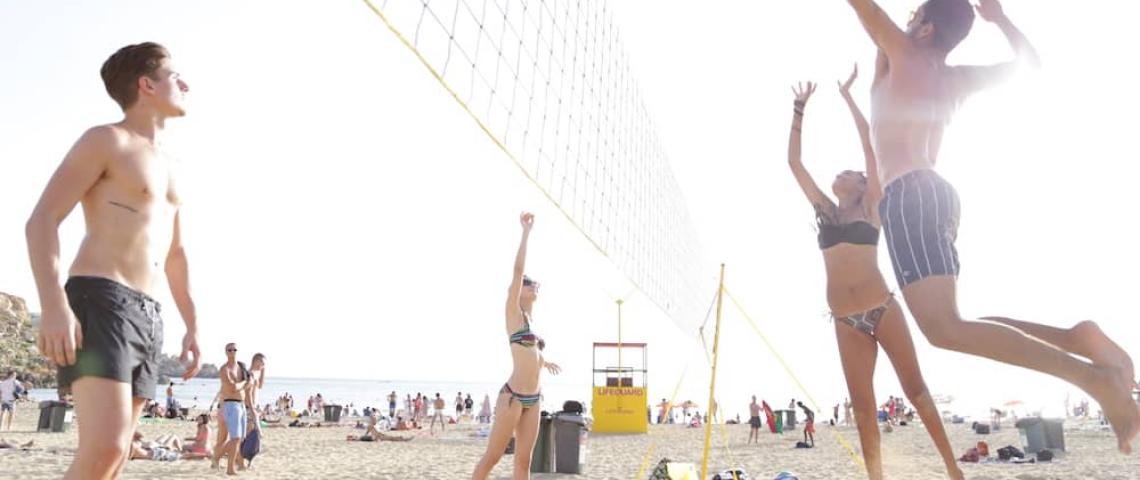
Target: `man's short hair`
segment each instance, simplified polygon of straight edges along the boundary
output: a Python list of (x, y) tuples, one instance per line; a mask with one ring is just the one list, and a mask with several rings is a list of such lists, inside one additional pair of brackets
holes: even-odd
[(932, 45), (941, 51), (948, 53), (958, 46), (963, 39), (967, 36), (971, 29), (975, 19), (974, 9), (968, 0), (927, 0), (923, 7), (923, 22), (932, 24), (934, 28), (934, 33)]
[(155, 74), (163, 60), (171, 56), (166, 48), (159, 44), (152, 42), (144, 42), (123, 47), (110, 56), (103, 64), (100, 71), (106, 90), (111, 97), (124, 111), (138, 101), (138, 79), (144, 75), (157, 81)]

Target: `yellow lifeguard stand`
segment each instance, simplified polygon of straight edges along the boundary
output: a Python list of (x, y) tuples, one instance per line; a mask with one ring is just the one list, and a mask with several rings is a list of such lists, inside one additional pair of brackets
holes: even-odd
[[(605, 433), (644, 433), (648, 432), (647, 343), (617, 343), (595, 342), (593, 346), (593, 381), (592, 412), (594, 420), (593, 431)], [(599, 353), (602, 353), (603, 365), (608, 364), (616, 353), (617, 365), (599, 367)], [(641, 355), (623, 355), (623, 351), (637, 350)], [(622, 364), (623, 357), (627, 363), (633, 359), (633, 365)]]

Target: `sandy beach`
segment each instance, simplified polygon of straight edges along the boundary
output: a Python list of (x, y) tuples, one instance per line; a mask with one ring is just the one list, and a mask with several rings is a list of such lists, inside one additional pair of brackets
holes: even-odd
[[(316, 428), (264, 428), (263, 448), (251, 471), (243, 472), (237, 477), (266, 479), (363, 478), (466, 479), (485, 448), (485, 440), (474, 436), (480, 426), (468, 423), (452, 426), (444, 434), (432, 436), (425, 430), (411, 433), (416, 439), (405, 443), (346, 442), (345, 435), (362, 433), (352, 428), (356, 419), (349, 419), (340, 426)], [(743, 467), (754, 479), (769, 479), (782, 470), (794, 471), (802, 479), (865, 479), (835, 435), (841, 436), (857, 450), (857, 437), (854, 428), (819, 426), (816, 449), (793, 449), (802, 433), (763, 434), (758, 445), (747, 445), (747, 425), (715, 425), (709, 471)], [(968, 479), (1036, 480), (1086, 478), (1122, 480), (1140, 478), (1140, 455), (1126, 456), (1116, 453), (1114, 437), (1091, 422), (1066, 421), (1066, 453), (1051, 463), (1032, 465), (992, 464), (963, 464)], [(583, 479), (634, 479), (652, 442), (651, 465), (662, 458), (696, 463), (700, 461), (703, 430), (674, 425), (652, 426), (649, 435), (589, 435)], [(13, 431), (0, 433), (0, 438), (17, 442), (36, 441), (31, 451), (0, 450), (0, 478), (59, 479), (72, 459), (78, 435), (74, 426), (66, 433), (34, 433), (36, 414), (31, 404), (20, 404)], [(883, 434), (884, 468), (888, 479), (937, 479), (946, 477), (923, 427), (911, 425)], [(128, 464), (122, 478), (224, 478), (222, 470), (210, 471), (208, 461), (159, 462), (135, 460)], [(988, 441), (992, 452), (1006, 444), (1018, 445), (1017, 431), (1009, 426), (991, 435), (976, 435), (965, 425), (948, 425), (949, 434), (956, 451), (963, 452), (980, 440)], [(192, 422), (148, 419), (138, 428), (149, 440), (161, 434), (193, 435)], [(511, 458), (505, 456), (490, 478), (510, 479)], [(534, 474), (535, 479), (575, 478), (569, 475)], [(727, 432), (727, 445), (721, 432)]]

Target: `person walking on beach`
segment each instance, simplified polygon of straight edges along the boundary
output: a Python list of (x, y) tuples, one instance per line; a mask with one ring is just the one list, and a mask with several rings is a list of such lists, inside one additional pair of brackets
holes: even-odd
[(434, 430), (437, 420), (439, 421), (441, 428), (441, 434), (444, 430), (447, 423), (444, 413), (447, 406), (445, 401), (437, 392), (432, 404), (433, 412), (429, 429), (429, 433), (434, 434)]
[[(47, 184), (26, 225), (28, 254), (43, 313), (36, 340), (38, 351), (58, 367), (58, 387), (72, 391), (79, 430), (77, 451), (64, 478), (114, 478), (120, 476), (130, 451), (132, 433), (147, 400), (154, 400), (164, 333), (159, 304), (153, 298), (163, 275), (187, 330), (179, 345), (186, 380), (196, 375), (200, 367), (197, 315), (189, 277), (189, 266), (183, 242), (177, 162), (166, 153), (164, 143), (166, 121), (186, 115), (185, 101), (189, 88), (176, 68), (167, 49), (153, 41), (121, 47), (104, 62), (100, 71), (105, 89), (125, 114), (120, 122), (89, 128), (71, 148)], [(61, 287), (59, 227), (79, 203), (82, 207), (86, 234), (70, 267), (66, 284)]]
[(257, 411), (260, 390), (264, 387), (265, 379), (265, 355), (261, 353), (255, 353), (252, 358), (249, 369), (250, 378), (247, 383), (246, 401), (250, 417), (255, 424), (261, 421)]
[(749, 421), (750, 429), (750, 434), (748, 443), (758, 442), (760, 430), (762, 423), (760, 416), (761, 410), (761, 405), (757, 402), (757, 398), (753, 394), (751, 404), (749, 405), (750, 417)]
[(218, 419), (219, 439), (226, 438), (225, 443), (219, 442), (212, 457), (211, 468), (218, 468), (221, 457), (228, 455), (227, 474), (236, 474), (235, 467), (240, 455), (239, 447), (245, 434), (247, 424), (246, 401), (247, 386), (249, 379), (248, 370), (236, 360), (237, 348), (235, 343), (230, 343), (225, 346), (227, 362), (219, 368), (219, 379), (221, 384), (220, 393), (221, 404)]
[(457, 425), (464, 412), (464, 400), (461, 392), (457, 392), (457, 395), (455, 399), (456, 421)]
[(396, 409), (398, 396), (394, 390), (387, 396), (389, 411), (389, 418), (394, 419), (396, 414)]
[[(981, 0), (975, 8), (966, 0), (927, 0), (915, 11), (902, 31), (874, 0), (847, 0), (878, 50), (876, 74), (871, 93), (873, 130), (883, 196), (879, 207), (894, 273), (913, 318), (932, 345), (1046, 373), (1069, 382), (1091, 395), (1104, 409), (1116, 435), (1120, 452), (1131, 453), (1131, 442), (1140, 432), (1140, 411), (1129, 395), (1137, 383), (1131, 357), (1092, 321), (1081, 321), (1068, 330), (999, 316), (982, 317), (979, 321), (964, 320), (957, 306), (957, 281), (960, 265), (956, 244), (961, 204), (955, 188), (935, 171), (943, 136), (958, 106), (973, 94), (1005, 80), (1022, 65), (1039, 67), (1040, 61), (1035, 48), (1007, 16), (999, 0)], [(946, 58), (969, 33), (975, 19), (975, 14), (999, 28), (1016, 54), (1014, 61), (989, 66), (947, 65)]]
[(465, 412), (469, 417), (474, 415), (473, 406), (474, 408), (474, 402), (471, 396), (468, 392), (464, 401), (464, 408)]
[(3, 430), (11, 430), (11, 425), (14, 419), (15, 409), (16, 393), (24, 386), (17, 380), (17, 374), (15, 370), (11, 370), (3, 381), (0, 381), (0, 424)]
[(804, 437), (804, 442), (809, 444), (814, 448), (814, 437), (815, 429), (814, 424), (815, 422), (814, 411), (805, 406), (802, 402), (797, 402), (796, 405), (803, 410), (805, 416)]
[(801, 161), (803, 117), (817, 85), (809, 82), (792, 89), (795, 97), (788, 153), (788, 162), (793, 175), (814, 211), (818, 228), (817, 243), (823, 257), (827, 278), (826, 292), (847, 389), (853, 402), (863, 458), (870, 479), (882, 479), (880, 434), (876, 421), (876, 404), (873, 381), (879, 346), (887, 354), (904, 389), (919, 407), (926, 427), (951, 479), (961, 479), (962, 475), (936, 408), (923, 379), (903, 312), (890, 291), (878, 267), (879, 218), (877, 208), (880, 197), (876, 162), (867, 122), (849, 92), (859, 73), (856, 67), (845, 82), (839, 83), (838, 87), (852, 117), (863, 149), (863, 163), (868, 173), (847, 170), (836, 176), (831, 187), (835, 201), (823, 193)]
[(540, 284), (524, 274), (528, 242), (534, 222), (534, 214), (524, 212), (520, 217), (522, 236), (515, 260), (505, 308), (505, 323), (513, 364), (512, 374), (500, 390), (495, 408), (494, 422), (489, 437), (486, 451), (473, 472), (472, 480), (484, 480), (503, 455), (511, 436), (515, 437), (514, 478), (529, 478), (531, 457), (537, 437), (539, 424), (539, 402), (541, 398), (540, 379), (543, 367), (556, 376), (561, 370), (559, 366), (546, 360), (543, 354), (545, 342), (532, 328), (533, 320), (532, 312)]

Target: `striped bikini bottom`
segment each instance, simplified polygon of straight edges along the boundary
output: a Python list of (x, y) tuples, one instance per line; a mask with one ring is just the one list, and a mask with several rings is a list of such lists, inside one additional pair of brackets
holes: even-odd
[(509, 384), (505, 383), (498, 393), (502, 394), (505, 393), (510, 394), (511, 398), (508, 404), (512, 401), (516, 400), (520, 402), (524, 410), (534, 406), (541, 400), (541, 391), (533, 394), (519, 394), (512, 390)]

